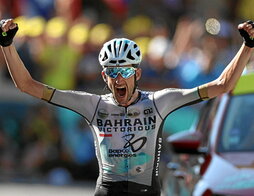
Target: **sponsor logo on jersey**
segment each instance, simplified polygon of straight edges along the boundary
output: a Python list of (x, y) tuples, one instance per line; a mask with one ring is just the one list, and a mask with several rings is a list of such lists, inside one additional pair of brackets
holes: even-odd
[(125, 144), (122, 149), (109, 149), (108, 152), (108, 156), (111, 157), (135, 157), (138, 155), (134, 154), (143, 148), (142, 147), (146, 144), (147, 140), (147, 137), (135, 137), (135, 134), (128, 134), (126, 135), (125, 135), (121, 138), (124, 138), (125, 142)]
[(132, 153), (131, 150), (127, 149), (109, 149), (108, 152), (108, 157), (126, 157), (124, 158), (131, 157), (136, 157), (137, 155)]
[(132, 109), (128, 111), (127, 116), (132, 118), (136, 117), (140, 115), (140, 111), (136, 109)]
[(144, 110), (144, 114), (147, 115), (153, 114), (153, 108), (147, 108)]
[(137, 166), (135, 170), (136, 170), (137, 173), (140, 173), (144, 171), (144, 170), (141, 166)]
[(161, 153), (162, 147), (162, 138), (158, 138), (158, 142), (157, 155), (156, 159), (155, 174), (157, 176), (159, 176), (159, 166)]
[(135, 136), (135, 134), (129, 134), (122, 137), (126, 140), (126, 145), (125, 143), (124, 148), (130, 148), (132, 152), (136, 152), (140, 150), (146, 143), (147, 142), (147, 138), (145, 137), (134, 138)]
[(141, 118), (121, 119), (104, 119), (106, 120), (101, 119), (97, 119), (97, 126), (100, 132), (108, 133), (117, 132), (128, 132), (143, 131), (147, 131), (154, 130), (156, 127), (156, 116), (149, 116), (147, 117)]
[(109, 114), (105, 109), (99, 109), (98, 112), (98, 116), (101, 118), (107, 118)]

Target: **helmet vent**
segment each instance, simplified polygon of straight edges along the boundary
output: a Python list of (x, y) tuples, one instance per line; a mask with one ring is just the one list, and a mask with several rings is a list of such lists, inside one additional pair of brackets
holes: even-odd
[(134, 46), (134, 48), (137, 48), (138, 47), (135, 43)]
[(108, 49), (111, 53), (112, 52), (111, 47), (112, 46), (108, 45)]
[(123, 42), (121, 41), (119, 45), (119, 49), (120, 49)]
[(125, 51), (126, 51), (128, 47), (127, 43), (126, 45), (125, 43), (124, 50)]
[(137, 56), (140, 56), (140, 51), (138, 51), (136, 52)]
[(114, 49), (116, 53), (116, 40), (114, 43)]
[(131, 54), (131, 51), (129, 51), (127, 55), (127, 59), (128, 58), (132, 60), (136, 60), (135, 59)]
[(118, 62), (115, 60), (112, 60), (109, 62), (114, 64)]
[(103, 61), (107, 60), (108, 58), (108, 56), (106, 52), (104, 54)]
[(120, 65), (121, 63), (125, 63), (127, 61), (123, 60), (119, 60)]

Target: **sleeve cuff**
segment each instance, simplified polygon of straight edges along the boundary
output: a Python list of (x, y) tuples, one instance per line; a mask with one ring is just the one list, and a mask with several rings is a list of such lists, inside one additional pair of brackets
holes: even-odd
[(51, 87), (47, 86), (45, 86), (43, 90), (43, 97), (41, 99), (48, 102), (50, 101), (55, 91), (55, 89)]
[(206, 100), (209, 99), (207, 87), (207, 84), (203, 84), (205, 85), (202, 85), (198, 87), (198, 91), (199, 95), (202, 100)]

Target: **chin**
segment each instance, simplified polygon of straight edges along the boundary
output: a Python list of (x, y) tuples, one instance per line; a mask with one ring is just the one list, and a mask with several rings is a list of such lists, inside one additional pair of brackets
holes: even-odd
[(119, 105), (124, 105), (122, 106), (127, 105), (128, 101), (127, 98), (123, 97), (125, 98), (116, 98), (116, 100)]

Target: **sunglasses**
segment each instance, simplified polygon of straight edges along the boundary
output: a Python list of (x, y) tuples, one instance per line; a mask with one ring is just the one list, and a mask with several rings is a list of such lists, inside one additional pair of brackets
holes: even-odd
[(132, 67), (111, 67), (109, 68), (110, 67), (104, 69), (106, 75), (114, 79), (117, 78), (118, 74), (120, 73), (122, 77), (126, 79), (134, 75), (136, 70), (136, 69)]

